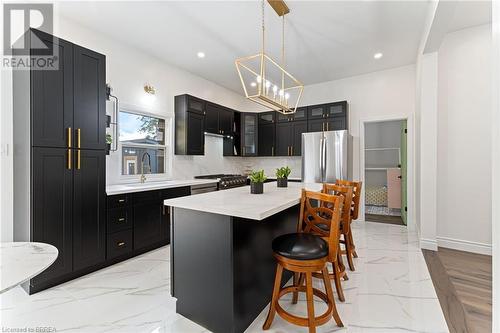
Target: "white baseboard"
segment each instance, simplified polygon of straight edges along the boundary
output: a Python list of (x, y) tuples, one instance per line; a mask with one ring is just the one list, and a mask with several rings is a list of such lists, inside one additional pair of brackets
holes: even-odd
[(486, 255), (492, 255), (492, 245), (483, 243), (475, 242), (464, 240), (456, 239), (445, 237), (441, 237), (437, 237), (437, 246), (441, 247), (470, 252)]
[(428, 250), (437, 251), (438, 244), (437, 244), (436, 240), (421, 238), (420, 239), (420, 245), (421, 249), (426, 249)]

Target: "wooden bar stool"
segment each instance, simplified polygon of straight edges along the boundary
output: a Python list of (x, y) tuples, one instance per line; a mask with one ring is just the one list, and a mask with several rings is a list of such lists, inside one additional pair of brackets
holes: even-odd
[[(349, 186), (353, 187), (353, 198), (351, 206), (351, 222), (358, 219), (359, 207), (361, 195), (362, 183), (361, 181), (357, 182), (337, 179), (336, 184), (345, 186)], [(352, 246), (352, 254), (354, 258), (358, 258), (355, 248), (355, 246), (351, 231), (350, 236), (350, 242)]]
[[(296, 325), (308, 327), (310, 333), (316, 332), (316, 326), (327, 323), (333, 317), (339, 328), (344, 326), (337, 311), (327, 268), (327, 262), (335, 260), (339, 247), (339, 232), (340, 218), (343, 199), (339, 196), (329, 195), (317, 192), (307, 191), (302, 189), (301, 204), (297, 233), (282, 235), (274, 239), (272, 244), (273, 254), (277, 261), (277, 266), (273, 291), (268, 315), (263, 327), (264, 331), (270, 328), (276, 312), (285, 320)], [(298, 292), (306, 292), (308, 318), (296, 316), (284, 310), (279, 304), (279, 300), (282, 296), (294, 292), (294, 302), (296, 302)], [(313, 294), (327, 303), (328, 308), (326, 312), (319, 316), (315, 317)], [(312, 276), (314, 272), (321, 272), (327, 294), (312, 286)], [(283, 269), (294, 272), (294, 284), (280, 289)], [(327, 241), (317, 234), (326, 232), (317, 225), (328, 225), (328, 231)], [(318, 200), (321, 204), (317, 207), (313, 207), (310, 200)], [(305, 287), (301, 284), (305, 277)]]
[[(322, 193), (332, 195), (340, 196), (343, 201), (343, 206), (341, 214), (340, 230), (340, 234), (344, 235), (344, 239), (349, 239), (351, 217), (350, 210), (350, 205), (352, 200), (353, 192), (352, 187), (333, 184), (323, 184)], [(348, 279), (346, 271), (342, 261), (342, 255), (340, 249), (340, 241), (338, 255), (335, 261), (331, 262), (333, 270), (330, 276), (334, 281), (339, 298), (340, 301), (344, 302), (345, 298), (341, 284), (341, 278)], [(352, 258), (348, 265), (353, 267)], [(325, 229), (325, 225), (320, 225), (320, 228)], [(323, 205), (330, 205), (327, 203), (323, 203)]]

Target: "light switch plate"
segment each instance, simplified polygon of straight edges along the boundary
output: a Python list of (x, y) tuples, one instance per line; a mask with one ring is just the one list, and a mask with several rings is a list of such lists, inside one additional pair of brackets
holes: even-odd
[(4, 144), (3, 142), (0, 146), (0, 156), (3, 157), (8, 157), (9, 155), (9, 144)]

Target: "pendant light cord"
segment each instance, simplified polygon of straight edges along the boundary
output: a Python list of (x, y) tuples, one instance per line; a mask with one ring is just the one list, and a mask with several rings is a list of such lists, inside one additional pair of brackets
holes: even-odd
[(264, 53), (265, 41), (265, 14), (264, 9), (265, 11), (265, 5), (264, 0), (262, 0), (261, 5), (261, 15), (262, 15), (261, 19), (262, 29), (262, 53)]
[(282, 65), (284, 68), (285, 64), (285, 14), (283, 14), (282, 19)]

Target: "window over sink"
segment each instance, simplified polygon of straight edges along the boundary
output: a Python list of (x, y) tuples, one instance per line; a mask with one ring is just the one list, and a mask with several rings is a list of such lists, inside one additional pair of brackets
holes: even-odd
[(157, 174), (166, 174), (166, 170), (168, 155), (168, 120), (163, 118), (147, 114), (138, 113), (127, 110), (120, 110), (119, 117), (119, 140), (121, 148), (121, 155), (122, 161), (121, 171), (122, 175)]

